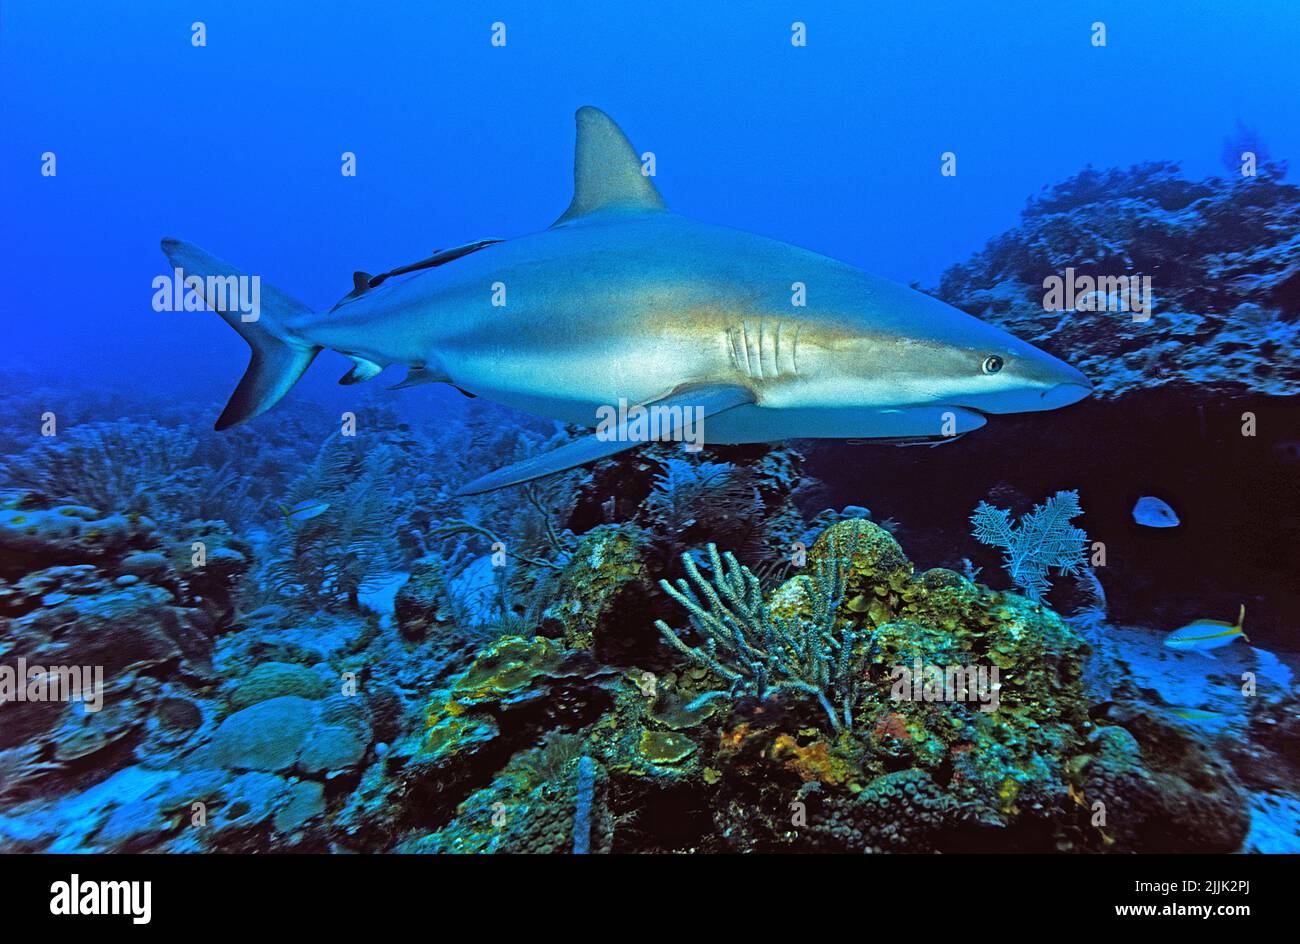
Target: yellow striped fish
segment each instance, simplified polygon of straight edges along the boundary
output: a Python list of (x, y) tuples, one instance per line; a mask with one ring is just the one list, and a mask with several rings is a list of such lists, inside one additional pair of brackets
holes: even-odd
[(1197, 620), (1173, 631), (1166, 637), (1164, 644), (1173, 649), (1181, 651), (1194, 651), (1208, 658), (1214, 658), (1209, 651), (1231, 644), (1235, 639), (1240, 638), (1249, 642), (1243, 630), (1245, 608), (1244, 603), (1240, 608), (1238, 620), (1235, 624), (1224, 621), (1207, 619)]

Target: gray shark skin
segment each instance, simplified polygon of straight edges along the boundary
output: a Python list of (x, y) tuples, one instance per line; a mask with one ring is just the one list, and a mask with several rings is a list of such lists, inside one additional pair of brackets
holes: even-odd
[[(250, 324), (236, 311), (219, 311), (254, 349), (249, 368), (217, 424), (219, 430), (261, 414), (285, 395), (321, 348), (353, 356), (356, 366), (340, 382), (366, 381), (394, 363), (410, 368), (404, 386), (428, 382), (452, 383), (464, 392), (557, 420), (595, 428), (601, 411), (625, 403), (698, 409), (707, 443), (768, 442), (798, 437), (946, 441), (985, 425), (987, 414), (1053, 410), (1088, 396), (1091, 384), (1079, 371), (1018, 338), (932, 298), (829, 258), (774, 240), (678, 216), (667, 209), (621, 130), (603, 112), (587, 107), (579, 110), (574, 202), (553, 227), (508, 241), (483, 240), (384, 275), (357, 274), (354, 290), (329, 312), (318, 313), (265, 285), (261, 317)], [(461, 489), (462, 495), (486, 491), (573, 467), (640, 444), (625, 425), (482, 477)], [(163, 252), (188, 276), (237, 275), (239, 271), (192, 245), (164, 239)]]

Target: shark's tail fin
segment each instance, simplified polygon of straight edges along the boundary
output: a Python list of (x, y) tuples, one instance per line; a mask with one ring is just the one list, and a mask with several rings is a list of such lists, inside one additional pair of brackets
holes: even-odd
[[(246, 421), (270, 409), (286, 394), (306, 370), (320, 349), (296, 338), (284, 329), (289, 317), (311, 313), (311, 309), (270, 285), (261, 285), (260, 277), (249, 277), (236, 268), (189, 243), (167, 237), (161, 241), (162, 249), (172, 264), (203, 298), (204, 302), (232, 326), (249, 345), (252, 351), (249, 366), (214, 427), (219, 431)], [(252, 310), (239, 303), (252, 299)], [(191, 277), (196, 277), (203, 283), (189, 282)]]

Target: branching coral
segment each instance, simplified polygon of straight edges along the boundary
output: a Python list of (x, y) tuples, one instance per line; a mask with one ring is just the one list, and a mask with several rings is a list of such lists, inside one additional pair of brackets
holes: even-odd
[(1018, 525), (1012, 525), (1010, 512), (981, 501), (972, 515), (973, 535), (981, 543), (1003, 549), (1004, 567), (1008, 574), (1030, 599), (1040, 602), (1050, 587), (1047, 574), (1050, 567), (1064, 574), (1077, 574), (1085, 565), (1085, 547), (1088, 537), (1082, 529), (1071, 526), (1070, 520), (1082, 513), (1077, 491), (1060, 491), (1023, 517)]
[(688, 611), (694, 631), (704, 639), (701, 647), (688, 646), (662, 619), (655, 623), (668, 642), (694, 662), (705, 667), (730, 684), (730, 690), (705, 693), (691, 707), (711, 698), (751, 694), (761, 699), (785, 690), (815, 697), (823, 707), (836, 733), (852, 728), (853, 712), (864, 682), (867, 645), (849, 625), (837, 621), (837, 611), (844, 593), (846, 566), (856, 550), (853, 539), (836, 548), (803, 583), (811, 609), (810, 617), (776, 615), (764, 600), (759, 579), (730, 553), (720, 556), (715, 545), (707, 545), (712, 579), (703, 576), (690, 554), (682, 557), (690, 581), (678, 580), (676, 586), (661, 580), (662, 588)]

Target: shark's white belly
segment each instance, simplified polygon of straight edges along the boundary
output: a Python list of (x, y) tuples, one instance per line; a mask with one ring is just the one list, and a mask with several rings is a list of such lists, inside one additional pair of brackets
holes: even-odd
[(569, 343), (529, 343), (497, 345), (489, 349), (440, 351), (441, 365), (456, 385), (497, 402), (553, 419), (589, 427), (597, 426), (601, 408), (652, 403), (677, 389), (685, 378), (708, 378), (716, 368), (716, 357), (683, 345), (648, 346), (615, 339), (588, 341), (572, 338)]

